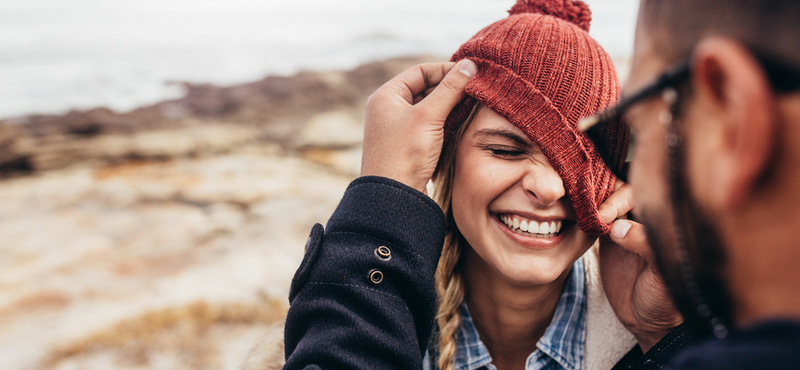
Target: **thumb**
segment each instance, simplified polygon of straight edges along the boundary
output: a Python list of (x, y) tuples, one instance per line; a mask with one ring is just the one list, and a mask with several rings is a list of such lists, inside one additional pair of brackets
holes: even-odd
[(634, 206), (633, 193), (632, 189), (629, 185), (616, 181), (615, 188), (618, 184), (619, 186), (598, 208), (598, 218), (605, 223), (609, 223), (618, 218), (623, 217), (629, 212), (631, 211)]
[(445, 118), (462, 99), (464, 95), (464, 90), (468, 82), (477, 74), (478, 70), (477, 65), (468, 59), (464, 59), (451, 69), (430, 95), (425, 98), (419, 105), (424, 107), (436, 116)]
[(645, 228), (643, 224), (628, 220), (616, 220), (613, 225), (609, 236), (613, 242), (629, 252), (636, 254), (643, 258), (649, 263), (653, 263), (653, 255), (647, 240)]

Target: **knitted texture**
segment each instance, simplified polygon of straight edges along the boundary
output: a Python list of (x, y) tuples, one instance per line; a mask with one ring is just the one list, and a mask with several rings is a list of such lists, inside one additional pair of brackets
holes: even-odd
[[(464, 44), (452, 57), (452, 62), (467, 58), (478, 64), (479, 72), (466, 86), (467, 96), (450, 114), (445, 125), (446, 138), (465, 120), (476, 102), (486, 105), (518, 127), (538, 146), (560, 176), (577, 215), (578, 226), (585, 232), (596, 235), (607, 234), (611, 228), (598, 219), (597, 207), (613, 192), (615, 177), (606, 167), (587, 136), (577, 129), (577, 123), (582, 118), (596, 113), (617, 102), (619, 95), (619, 82), (610, 57), (588, 33), (591, 14), (587, 5), (580, 1), (566, 0), (519, 0), (509, 12), (510, 16), (483, 29)], [(624, 122), (615, 122), (601, 127), (602, 136), (616, 166), (622, 166), (627, 155), (630, 133)]]

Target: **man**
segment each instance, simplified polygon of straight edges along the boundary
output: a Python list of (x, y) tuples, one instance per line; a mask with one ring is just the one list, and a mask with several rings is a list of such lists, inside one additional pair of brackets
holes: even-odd
[[(800, 224), (800, 147), (792, 144), (800, 138), (800, 50), (794, 46), (800, 38), (800, 2), (764, 0), (642, 0), (633, 63), (626, 92), (638, 91), (663, 74), (662, 78), (623, 111), (638, 139), (629, 176), (636, 200), (635, 217), (644, 222), (653, 249), (651, 254), (644, 241), (645, 226), (632, 221), (617, 220), (602, 253), (604, 279), (611, 306), (645, 349), (656, 344), (630, 366), (654, 369), (672, 361), (676, 351), (685, 347), (686, 335), (674, 326), (669, 310), (655, 303), (660, 279), (648, 265), (654, 256), (685, 320), (705, 341), (680, 356), (673, 368), (736, 368), (798, 368), (800, 339), (800, 270), (792, 265), (800, 259), (800, 235), (793, 230)], [(318, 225), (311, 234), (308, 253), (293, 282), (286, 336), (287, 368), (411, 368), (418, 367), (430, 333), (434, 305), (433, 276), (443, 236), (443, 217), (435, 212), (435, 205), (422, 194), (435, 166), (441, 144), (441, 127), (451, 107), (461, 99), (464, 85), (476, 72), (471, 62), (463, 61), (453, 69), (451, 64), (420, 66), (399, 76), (375, 93), (368, 104), (362, 177), (353, 182), (324, 234)], [(608, 222), (626, 213), (630, 206), (623, 196), (603, 207)], [(389, 265), (378, 247), (386, 246), (396, 263)]]
[[(638, 139), (629, 177), (637, 203), (634, 212), (645, 225), (660, 269), (688, 326), (701, 335), (723, 339), (708, 340), (679, 358), (674, 368), (721, 369), (787, 369), (800, 367), (800, 271), (794, 264), (800, 257), (800, 197), (796, 190), (800, 185), (800, 55), (797, 43), (800, 38), (800, 1), (767, 0), (642, 0), (628, 92), (655, 86), (623, 112)], [(626, 221), (617, 221), (614, 227), (620, 236), (629, 225), (640, 226)], [(661, 75), (661, 84), (651, 85)]]

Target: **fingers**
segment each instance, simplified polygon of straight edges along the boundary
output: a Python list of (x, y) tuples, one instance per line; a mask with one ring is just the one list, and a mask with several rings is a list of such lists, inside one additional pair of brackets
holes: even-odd
[[(431, 111), (432, 115), (446, 118), (450, 112), (462, 99), (464, 95), (464, 90), (469, 80), (477, 74), (477, 67), (474, 62), (466, 59), (461, 61), (442, 78), (438, 85), (420, 104)], [(429, 79), (429, 83), (434, 81)]]
[(605, 202), (598, 207), (598, 216), (601, 222), (605, 223), (609, 223), (628, 214), (634, 206), (633, 192), (631, 187), (627, 184), (622, 183), (622, 184)]
[(432, 86), (428, 88), (424, 91), (423, 96), (427, 96), (431, 94), (435, 89), (438, 85), (439, 84)]
[(414, 104), (416, 104), (432, 93), (438, 86), (438, 84), (427, 88), (423, 93), (414, 96)]
[(618, 189), (624, 185), (626, 185), (626, 182), (623, 181), (618, 178), (615, 179), (614, 187), (614, 191), (618, 190)]
[(391, 80), (384, 86), (388, 88), (387, 91), (391, 91), (403, 97), (406, 102), (413, 103), (415, 98), (426, 91), (427, 89), (440, 83), (456, 63), (451, 62), (445, 62), (441, 63), (426, 63), (415, 66), (406, 70)]
[(414, 104), (416, 104), (432, 93), (438, 86), (438, 84), (426, 88), (425, 91), (418, 95), (415, 95), (413, 101), (414, 99)]
[(644, 225), (630, 220), (616, 220), (613, 225), (609, 236), (612, 241), (629, 252), (634, 253), (645, 259), (648, 263), (653, 263), (653, 255), (650, 247), (647, 241), (646, 233)]

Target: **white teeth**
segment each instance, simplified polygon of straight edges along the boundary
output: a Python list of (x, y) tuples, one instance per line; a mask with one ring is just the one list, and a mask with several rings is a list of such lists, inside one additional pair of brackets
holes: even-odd
[(540, 222), (523, 219), (521, 222), (518, 218), (506, 215), (500, 215), (500, 221), (507, 225), (511, 229), (521, 234), (524, 232), (528, 235), (532, 234), (540, 236), (544, 236), (559, 233), (562, 228), (562, 221)]
[(551, 234), (549, 224), (548, 222), (543, 222), (541, 224), (540, 222), (538, 233), (541, 235)]
[(539, 223), (535, 221), (531, 221), (529, 225), (528, 232), (533, 234), (537, 234), (539, 233), (540, 225)]

